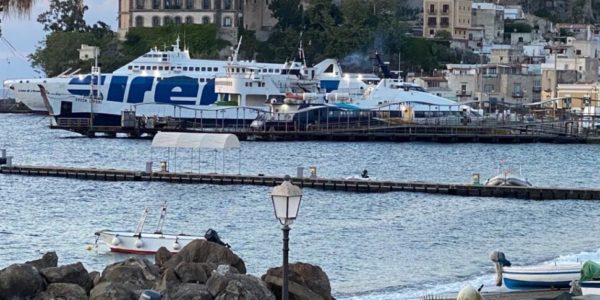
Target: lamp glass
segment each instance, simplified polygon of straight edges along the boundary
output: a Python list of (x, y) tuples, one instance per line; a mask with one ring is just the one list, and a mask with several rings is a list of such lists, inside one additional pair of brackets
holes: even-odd
[(286, 225), (291, 225), (296, 218), (298, 213), (301, 199), (301, 196), (281, 196), (273, 195), (272, 198), (274, 210), (276, 217), (280, 220), (281, 224)]

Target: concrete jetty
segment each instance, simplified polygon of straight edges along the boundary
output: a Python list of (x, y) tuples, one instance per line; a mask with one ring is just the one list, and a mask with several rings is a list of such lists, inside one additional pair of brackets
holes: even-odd
[[(460, 196), (493, 197), (544, 200), (578, 199), (583, 200), (600, 200), (600, 189), (540, 187), (509, 187), (476, 185), (468, 184), (436, 183), (409, 181), (394, 181), (354, 180), (330, 178), (297, 178), (292, 178), (293, 183), (304, 188), (350, 192), (379, 193), (386, 192), (412, 192), (455, 195)], [(131, 181), (162, 182), (196, 184), (242, 185), (276, 186), (283, 181), (283, 176), (240, 175), (205, 173), (189, 173), (147, 172), (126, 170), (48, 166), (3, 165), (0, 169), (0, 174), (15, 175), (58, 177), (88, 180), (113, 181)]]

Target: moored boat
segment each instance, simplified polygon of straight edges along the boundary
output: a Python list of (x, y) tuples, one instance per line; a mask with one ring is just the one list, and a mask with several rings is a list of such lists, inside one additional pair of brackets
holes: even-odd
[(562, 264), (530, 266), (526, 266), (514, 267), (505, 257), (504, 253), (497, 251), (491, 253), (490, 258), (495, 265), (496, 275), (496, 285), (501, 286), (503, 282), (505, 286), (510, 289), (553, 289), (568, 288), (573, 280), (579, 280), (582, 268), (582, 264)]
[(157, 252), (159, 248), (164, 247), (171, 252), (176, 253), (192, 241), (198, 239), (205, 239), (229, 247), (229, 245), (222, 242), (219, 237), (216, 231), (209, 229), (204, 236), (198, 236), (183, 234), (167, 234), (162, 232), (166, 215), (167, 207), (166, 203), (163, 203), (157, 228), (155, 232), (151, 233), (143, 232), (143, 228), (148, 214), (148, 208), (144, 209), (143, 213), (139, 221), (135, 232), (127, 231), (103, 230), (96, 232), (97, 240), (101, 239), (105, 242), (112, 252), (136, 254), (153, 254)]
[(489, 178), (485, 183), (486, 186), (513, 186), (518, 187), (520, 186), (525, 187), (532, 186), (532, 185), (527, 178), (523, 177), (520, 168), (518, 174), (509, 168), (504, 168), (504, 170), (500, 170), (502, 169), (503, 162), (500, 162), (498, 166), (498, 174)]

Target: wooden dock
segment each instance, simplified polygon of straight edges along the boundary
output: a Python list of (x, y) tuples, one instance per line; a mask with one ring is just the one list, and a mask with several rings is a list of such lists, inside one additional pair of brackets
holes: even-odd
[[(478, 185), (418, 182), (347, 180), (343, 179), (323, 178), (292, 178), (293, 183), (305, 188), (351, 192), (378, 193), (385, 192), (412, 192), (455, 195), (459, 196), (492, 197), (544, 200), (578, 199), (583, 200), (600, 200), (600, 189), (568, 188), (536, 187), (495, 187)], [(280, 184), (283, 180), (283, 176), (232, 175), (224, 174), (180, 173), (157, 172), (149, 173), (137, 171), (88, 168), (76, 168), (49, 166), (28, 166), (20, 165), (9, 167), (5, 165), (0, 167), (0, 174), (58, 177), (86, 180), (115, 181), (137, 181), (197, 184), (238, 185), (247, 185), (274, 186)]]

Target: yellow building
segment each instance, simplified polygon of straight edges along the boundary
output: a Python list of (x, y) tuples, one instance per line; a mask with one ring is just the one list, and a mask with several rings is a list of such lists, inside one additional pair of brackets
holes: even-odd
[(586, 106), (600, 106), (600, 83), (587, 83), (583, 84), (558, 84), (557, 90), (558, 98), (570, 98), (570, 102), (562, 100), (557, 102), (557, 107), (572, 110), (581, 111)]
[(450, 33), (455, 40), (468, 40), (468, 32), (471, 27), (472, 0), (424, 0), (423, 17), (423, 37), (433, 38), (438, 31), (446, 31)]

